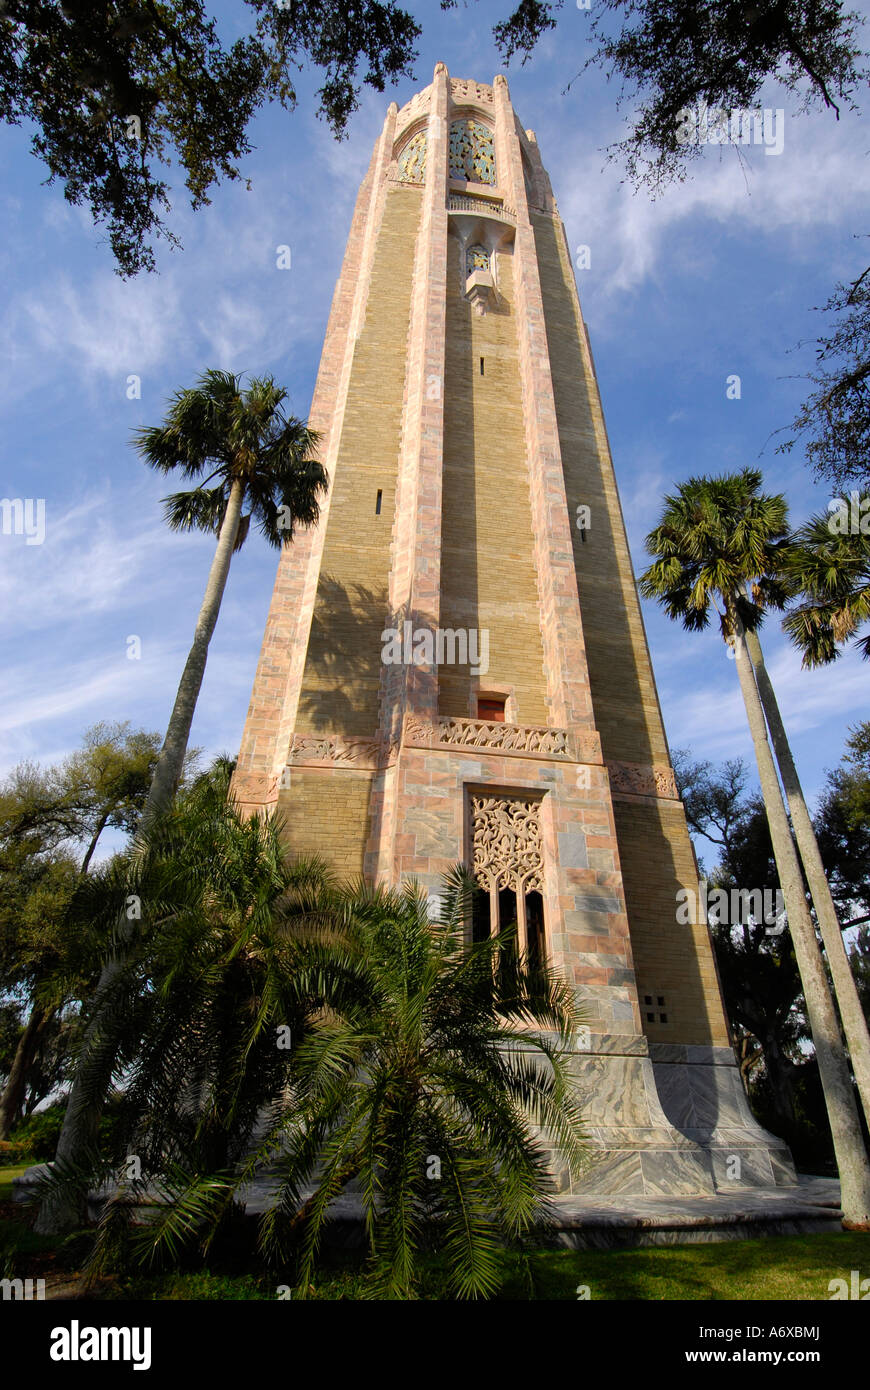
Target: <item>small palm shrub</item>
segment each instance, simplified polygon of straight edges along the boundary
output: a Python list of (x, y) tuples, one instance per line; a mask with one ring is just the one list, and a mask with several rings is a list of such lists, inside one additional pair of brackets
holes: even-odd
[[(279, 819), (242, 818), (226, 798), (229, 768), (200, 780), (150, 835), (147, 853), (116, 861), (93, 877), (75, 910), (116, 920), (120, 902), (139, 903), (141, 929), (100, 1009), (101, 1031), (91, 1051), (99, 1077), (102, 1046), (113, 1051), (121, 1096), (111, 1159), (90, 1159), (89, 1184), (110, 1179), (115, 1190), (104, 1208), (90, 1268), (94, 1275), (119, 1261), (147, 1267), (209, 1255), (240, 1228), (248, 1183), (267, 1173), (272, 1196), (256, 1227), (259, 1255), (270, 1267), (293, 1268), (298, 1294), (307, 1290), (334, 1199), (352, 1187), (362, 1207), (370, 1254), (370, 1290), (374, 1296), (410, 1297), (418, 1284), (421, 1253), (435, 1241), (448, 1259), (450, 1288), (458, 1297), (487, 1296), (499, 1286), (499, 1246), (524, 1237), (550, 1215), (546, 1143), (555, 1143), (575, 1171), (583, 1158), (581, 1122), (563, 1052), (580, 1023), (570, 988), (554, 971), (519, 959), (513, 933), (471, 945), (472, 879), (458, 868), (445, 884), (439, 920), (430, 922), (426, 895), (412, 885), (400, 890), (336, 885), (321, 864), (288, 860)], [(82, 1181), (82, 1173), (56, 1172), (54, 1182)], [(88, 1068), (83, 1069), (81, 1091), (88, 1097)]]

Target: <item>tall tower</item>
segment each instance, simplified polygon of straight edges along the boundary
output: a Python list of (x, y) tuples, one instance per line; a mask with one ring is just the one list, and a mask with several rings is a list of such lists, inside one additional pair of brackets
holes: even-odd
[(571, 979), (589, 1020), (573, 1060), (595, 1149), (583, 1190), (647, 1194), (795, 1182), (788, 1150), (751, 1120), (736, 1067), (703, 912), (681, 921), (679, 889), (698, 890), (695, 861), (669, 759), (595, 377), (565, 232), (533, 134), (518, 123), (503, 75), (490, 86), (451, 78), (439, 62), (432, 82), (400, 110), (391, 104), (359, 195), (332, 307), (310, 417), (332, 485), (318, 525), (282, 552), (234, 783), (236, 799), (251, 811), (280, 809), (294, 853), (319, 853), (341, 872), (396, 884), (413, 876), (432, 893), (458, 859), (471, 865), (483, 889), (475, 932), (516, 920), (523, 944), (546, 954)]

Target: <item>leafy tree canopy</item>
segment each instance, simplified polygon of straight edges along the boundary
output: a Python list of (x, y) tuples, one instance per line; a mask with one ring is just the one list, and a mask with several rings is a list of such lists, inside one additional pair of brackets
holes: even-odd
[(704, 105), (729, 111), (754, 108), (764, 82), (771, 78), (799, 98), (800, 109), (823, 105), (838, 115), (841, 104), (856, 109), (855, 92), (868, 78), (859, 39), (864, 19), (837, 0), (725, 0), (699, 4), (692, 0), (596, 0), (591, 20), (591, 35), (597, 47), (585, 67), (593, 63), (621, 82), (620, 103), (629, 98), (636, 107), (627, 136), (611, 148), (610, 156), (623, 162), (630, 181), (656, 191), (673, 179), (683, 180), (701, 146), (680, 140), (683, 110)]
[(808, 376), (814, 387), (791, 426), (795, 435), (778, 446), (777, 452), (788, 453), (793, 449), (800, 435), (806, 438), (805, 451), (817, 477), (841, 491), (855, 485), (870, 491), (870, 266), (851, 285), (839, 284), (821, 310), (835, 316), (830, 328), (816, 339), (816, 369)]
[(81, 748), (56, 765), (45, 769), (26, 759), (11, 772), (0, 787), (0, 836), (7, 845), (28, 846), (31, 852), (48, 854), (62, 847), (82, 846), (85, 852), (81, 870), (86, 871), (100, 835), (107, 826), (132, 834), (152, 775), (160, 744), (160, 736), (152, 731), (130, 729), (129, 722), (102, 721), (85, 731)]
[(820, 849), (826, 867), (833, 896), (843, 925), (870, 916), (870, 721), (864, 721), (849, 732), (840, 766), (827, 774), (826, 788), (821, 798), (816, 823)]
[(670, 618), (681, 621), (688, 631), (701, 631), (709, 625), (711, 606), (719, 615), (721, 632), (726, 642), (735, 636), (739, 620), (751, 632), (761, 625), (766, 610), (783, 608), (788, 593), (780, 575), (791, 544), (784, 495), (761, 493), (762, 473), (746, 468), (737, 473), (718, 477), (692, 477), (678, 487), (675, 493), (667, 496), (660, 522), (646, 538), (645, 547), (654, 560), (637, 582), (642, 596), (658, 599)]
[(174, 157), (180, 164), (194, 210), (209, 202), (209, 190), (222, 179), (239, 179), (239, 160), (252, 149), (246, 131), (258, 109), (274, 99), (290, 110), (295, 104), (294, 73), (309, 61), (323, 72), (319, 110), (339, 135), (357, 104), (361, 81), (382, 92), (385, 82), (408, 72), (420, 27), (396, 4), (367, 0), (355, 5), (297, 0), (248, 0), (250, 32), (228, 43), (202, 0), (6, 0), (0, 19), (0, 118), (10, 124), (35, 123), (31, 149), (49, 169), (49, 181), (60, 179), (69, 202), (88, 205), (96, 224), (105, 224), (117, 270), (123, 277), (154, 266), (153, 237), (179, 244), (163, 219), (170, 208), (170, 187), (161, 174)]
[(70, 933), (67, 918), (70, 901), (90, 863), (104, 829), (111, 827), (133, 834), (148, 787), (159, 746), (158, 734), (130, 728), (129, 723), (101, 722), (86, 731), (80, 748), (59, 763), (46, 768), (31, 762), (20, 763), (0, 785), (0, 993), (39, 997), (46, 1007), (59, 1007), (64, 1000), (82, 998), (97, 964), (93, 941), (83, 929)]
[[(172, 191), (163, 174), (177, 160), (194, 210), (209, 203), (209, 190), (223, 179), (240, 179), (240, 163), (251, 150), (247, 129), (258, 110), (274, 100), (291, 111), (296, 103), (296, 74), (309, 63), (322, 73), (318, 110), (338, 137), (344, 133), (365, 84), (379, 91), (411, 72), (421, 28), (412, 15), (391, 0), (363, 0), (351, 6), (334, 0), (247, 0), (247, 33), (227, 41), (212, 8), (199, 0), (6, 0), (0, 15), (0, 118), (9, 124), (33, 123), (32, 149), (72, 203), (88, 205), (95, 223), (105, 225), (117, 270), (123, 277), (154, 267), (154, 238), (179, 243), (165, 221)], [(803, 104), (850, 105), (864, 76), (859, 38), (860, 18), (837, 0), (729, 0), (703, 4), (683, 0), (598, 0), (586, 34), (595, 46), (589, 62), (600, 66), (640, 103), (629, 134), (611, 153), (624, 159), (630, 178), (654, 187), (684, 172), (697, 147), (677, 141), (680, 108), (704, 101), (729, 108), (750, 106), (769, 76), (802, 95)], [(554, 27), (563, 0), (521, 0), (492, 31), (506, 63), (519, 54), (525, 62), (544, 33)], [(457, 8), (457, 0), (441, 0), (441, 9)]]
[(804, 667), (824, 665), (838, 658), (843, 648), (850, 643), (858, 647), (865, 659), (870, 659), (870, 635), (859, 636), (870, 618), (870, 537), (867, 533), (870, 498), (853, 491), (849, 499), (841, 499), (835, 511), (815, 515), (796, 531), (786, 558), (786, 574), (792, 593), (792, 602), (782, 626), (801, 653)]

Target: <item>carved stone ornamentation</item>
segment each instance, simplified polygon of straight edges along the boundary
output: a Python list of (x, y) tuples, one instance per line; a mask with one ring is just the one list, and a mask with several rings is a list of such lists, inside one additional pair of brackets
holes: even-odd
[(260, 804), (265, 805), (276, 800), (279, 781), (279, 776), (257, 773), (241, 773), (237, 771), (232, 779), (232, 796), (237, 803), (255, 805)]
[(421, 743), (428, 746), (438, 741), (437, 731), (432, 722), (415, 715), (406, 715), (404, 726), (404, 742)]
[(329, 735), (323, 737), (298, 735), (293, 736), (287, 762), (294, 765), (321, 763), (340, 763), (369, 768), (377, 767), (382, 758), (382, 743), (376, 739), (351, 740)]
[(491, 87), (471, 80), (457, 79), (450, 79), (450, 92), (453, 101), (458, 103), (465, 99), (491, 104), (493, 99)]
[(600, 738), (596, 732), (575, 732), (572, 736), (567, 729), (550, 728), (440, 716), (436, 723), (415, 715), (407, 715), (404, 724), (404, 742), (431, 747), (470, 747), (514, 756), (572, 761), (594, 764), (601, 764)]
[(473, 795), (471, 799), (473, 872), (479, 882), (489, 889), (512, 888), (518, 895), (543, 888), (543, 870), (539, 813), (540, 803), (533, 800), (499, 796)]
[(655, 779), (657, 796), (669, 799), (678, 799), (679, 795), (677, 788), (673, 769), (666, 766), (658, 766), (653, 769)]
[(480, 721), (445, 717), (439, 720), (439, 744), (479, 747), (505, 752), (522, 753), (535, 755), (571, 757), (567, 730), (513, 725), (508, 723)]
[(501, 751), (571, 757), (567, 730), (528, 727), (499, 722), (476, 721), (442, 717), (439, 721), (439, 743), (453, 745), (480, 747)]
[(622, 793), (628, 795), (655, 797), (675, 800), (679, 799), (673, 769), (666, 765), (646, 765), (615, 761), (608, 761), (607, 765), (612, 791), (616, 794)]

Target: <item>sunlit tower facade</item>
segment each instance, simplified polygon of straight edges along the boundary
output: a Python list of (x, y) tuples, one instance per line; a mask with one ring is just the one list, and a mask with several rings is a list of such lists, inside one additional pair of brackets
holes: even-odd
[(697, 870), (670, 759), (638, 600), (592, 358), (565, 232), (534, 135), (518, 122), (503, 75), (488, 85), (454, 78), (438, 63), (432, 83), (399, 110), (391, 103), (359, 194), (329, 320), (310, 416), (331, 483), (319, 524), (282, 552), (234, 783), (236, 799), (251, 812), (280, 810), (293, 853), (321, 855), (340, 873), (396, 885), (413, 877), (433, 895), (457, 860), (470, 866), (481, 888), (474, 932), (494, 932), (515, 921), (522, 947), (546, 955), (571, 980), (588, 1020), (572, 1062), (585, 1103), (593, 1150), (583, 1190), (640, 1194), (705, 1192), (796, 1181), (788, 1150), (751, 1120), (731, 1045), (705, 915), (697, 900)]

